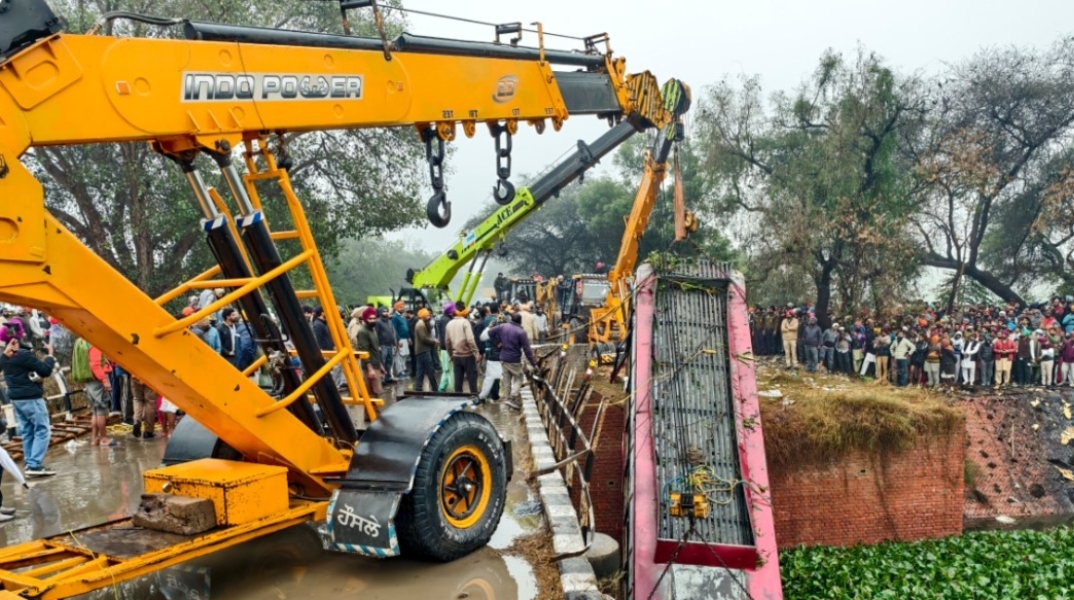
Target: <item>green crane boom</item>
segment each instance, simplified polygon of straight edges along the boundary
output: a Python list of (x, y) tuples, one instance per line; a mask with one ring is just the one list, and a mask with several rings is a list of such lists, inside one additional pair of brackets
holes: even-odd
[[(577, 150), (528, 187), (520, 189), (510, 203), (499, 208), (472, 230), (464, 233), (454, 245), (422, 269), (408, 271), (407, 280), (415, 290), (440, 290), (446, 292), (456, 304), (468, 305), (477, 289), (487, 260), (497, 242), (503, 240), (506, 234), (532, 214), (551, 198), (557, 196), (566, 185), (580, 178), (602, 158), (640, 130), (629, 121), (624, 121), (605, 133), (590, 145), (579, 140)], [(456, 294), (450, 294), (449, 284), (466, 264), (469, 268)], [(646, 122), (641, 128), (651, 125)]]

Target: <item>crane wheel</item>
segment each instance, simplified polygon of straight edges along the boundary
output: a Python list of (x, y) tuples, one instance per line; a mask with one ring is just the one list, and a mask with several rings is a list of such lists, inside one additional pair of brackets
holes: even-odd
[(494, 427), (482, 416), (467, 412), (458, 412), (451, 416), (433, 436), (424, 449), (415, 474), (412, 490), (403, 500), (396, 520), (398, 537), (403, 554), (411, 557), (440, 562), (451, 561), (464, 556), (486, 545), (497, 527), (504, 510), (508, 477), (504, 445)]

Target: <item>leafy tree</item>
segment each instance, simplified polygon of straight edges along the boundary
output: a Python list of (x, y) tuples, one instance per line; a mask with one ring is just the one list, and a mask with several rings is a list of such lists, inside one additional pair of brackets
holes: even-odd
[[(558, 198), (552, 199), (509, 234), (505, 246), (507, 259), (518, 272), (528, 274), (534, 270), (547, 275), (564, 275), (593, 271), (598, 261), (603, 262), (610, 268), (618, 257), (626, 223), (633, 206), (644, 167), (645, 150), (649, 142), (646, 136), (635, 136), (618, 150), (614, 159), (618, 174), (586, 179), (580, 184), (567, 187)], [(674, 238), (673, 173), (669, 173), (661, 189), (638, 251), (639, 261), (656, 250), (662, 252), (672, 248)], [(730, 260), (733, 256), (729, 241), (716, 228), (712, 221), (701, 218), (699, 230), (685, 243), (674, 246), (676, 252), (682, 254), (704, 254), (717, 260)], [(687, 142), (680, 147), (684, 195), (688, 208), (704, 216), (704, 182), (697, 167), (699, 161)], [(474, 227), (497, 207), (490, 203), (484, 213), (465, 224), (467, 229)]]
[[(207, 267), (212, 261), (199, 226), (200, 215), (187, 184), (176, 166), (150, 150), (145, 143), (120, 143), (70, 147), (39, 148), (26, 155), (27, 164), (45, 182), (48, 209), (88, 246), (150, 295), (156, 295)], [(340, 240), (357, 234), (372, 235), (419, 223), (424, 213), (417, 186), (424, 176), (421, 146), (411, 130), (364, 129), (287, 135), (285, 148), (295, 163), (290, 172), (322, 252), (331, 258)], [(255, 26), (341, 32), (338, 8), (322, 2), (278, 2), (274, 0), (53, 0), (52, 5), (65, 19), (70, 31), (86, 31), (105, 12), (119, 10)], [(177, 28), (161, 29), (119, 20), (108, 23), (102, 34), (150, 37), (178, 37)], [(267, 186), (261, 191), (275, 229), (287, 228), (282, 197)], [(357, 34), (373, 35), (371, 22), (351, 17)], [(200, 161), (209, 183), (221, 184), (210, 161)], [(389, 19), (389, 27), (400, 30), (402, 21)]]
[(971, 278), (1005, 301), (1023, 303), (1023, 291), (1045, 278), (1073, 287), (1069, 274), (1074, 250), (1070, 200), (1074, 185), (1070, 143), (1074, 128), (1074, 41), (1066, 38), (1040, 53), (1016, 48), (986, 50), (958, 65), (932, 91), (934, 107), (923, 136), (906, 147), (916, 161), (924, 209), (916, 224), (925, 249), (925, 264), (954, 272), (949, 300), (956, 298), (962, 276)]
[(403, 241), (390, 241), (376, 238), (347, 239), (342, 243), (338, 256), (327, 262), (326, 267), (337, 302), (344, 305), (355, 306), (363, 304), (369, 296), (389, 295), (392, 290), (398, 291), (406, 285), (405, 276), (408, 268), (424, 265), (433, 258), (431, 254), (414, 249), (414, 244)]
[[(907, 220), (913, 211), (898, 164), (897, 143), (904, 130), (910, 128), (923, 111), (913, 78), (900, 78), (875, 55), (860, 50), (851, 63), (831, 50), (822, 57), (815, 73), (795, 94), (776, 93), (766, 106), (758, 78), (746, 79), (738, 87), (726, 81), (712, 88), (702, 102), (698, 126), (698, 145), (709, 177), (714, 210), (725, 219), (743, 222), (740, 233), (748, 254), (748, 281), (752, 284), (770, 279), (775, 273), (791, 282), (807, 276), (815, 288), (818, 316), (826, 321), (835, 291), (845, 306), (856, 306), (869, 299), (880, 308), (916, 275), (913, 241), (907, 233)], [(765, 298), (776, 304), (786, 298)]]

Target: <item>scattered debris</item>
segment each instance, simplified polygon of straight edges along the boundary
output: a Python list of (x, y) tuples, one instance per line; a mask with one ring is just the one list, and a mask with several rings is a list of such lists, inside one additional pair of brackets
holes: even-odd
[(1074, 427), (1068, 427), (1061, 435), (1061, 443), (1064, 445), (1068, 445), (1072, 441), (1074, 441)]
[(1015, 518), (1005, 515), (996, 515), (996, 521), (1003, 524), (1012, 524), (1016, 522)]
[(757, 392), (759, 397), (772, 398), (778, 398), (782, 397), (782, 392), (777, 389), (761, 391)]
[(564, 597), (557, 563), (553, 561), (554, 555), (551, 530), (545, 527), (535, 532), (518, 538), (503, 554), (521, 557), (533, 567), (538, 587), (538, 598), (554, 599)]

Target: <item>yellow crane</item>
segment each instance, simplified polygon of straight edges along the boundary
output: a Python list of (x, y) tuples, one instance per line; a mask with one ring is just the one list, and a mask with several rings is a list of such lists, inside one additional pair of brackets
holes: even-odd
[[(576, 276), (577, 297), (587, 288), (604, 289), (602, 304), (589, 308), (588, 331), (587, 337), (590, 344), (609, 344), (613, 340), (626, 338), (629, 314), (630, 286), (637, 263), (640, 242), (647, 228), (658, 193), (667, 173), (668, 163), (674, 144), (683, 138), (682, 116), (689, 110), (691, 99), (689, 87), (677, 80), (671, 80), (663, 86), (662, 92), (667, 113), (674, 115), (674, 126), (662, 128), (656, 132), (652, 143), (645, 153), (643, 173), (630, 213), (626, 219), (625, 227), (616, 261), (602, 281), (594, 281), (591, 275)], [(680, 178), (676, 177), (675, 200), (676, 241), (685, 238), (687, 232), (697, 230), (696, 218), (684, 208)]]
[[(45, 0), (0, 1), (0, 301), (41, 308), (159, 392), (206, 429), (198, 436), (177, 436), (169, 446), (172, 465), (144, 473), (145, 489), (168, 497), (209, 498), (216, 525), (178, 539), (144, 531), (139, 553), (115, 545), (130, 528), (125, 520), (0, 549), (0, 597), (65, 598), (124, 581), (311, 520), (325, 520), (333, 549), (375, 556), (408, 555), (446, 562), (485, 545), (502, 515), (511, 452), (491, 424), (458, 398), (428, 397), (401, 401), (387, 408), (369, 394), (337, 308), (301, 202), (291, 187), (284, 132), (368, 127), (415, 127), (426, 147), (434, 196), (428, 202), (429, 219), (442, 227), (451, 218), (443, 178), (444, 145), (461, 130), (469, 138), (484, 124), (499, 142), (498, 201), (509, 202), (513, 194), (503, 160), (520, 125), (557, 130), (570, 115), (644, 119), (663, 130), (673, 123), (651, 73), (627, 74), (625, 60), (612, 54), (606, 34), (589, 38), (578, 52), (545, 48), (540, 26), (536, 46), (403, 36), (371, 38), (220, 25), (116, 13), (103, 18), (130, 18), (183, 27), (180, 40), (65, 34)], [(185, 172), (217, 265), (159, 297), (151, 299), (81, 243), (45, 209), (43, 186), (19, 160), (32, 147), (143, 140)], [(242, 308), (265, 356), (242, 373), (187, 331), (201, 318), (232, 304)], [(337, 352), (320, 352), (300, 310), (303, 298), (322, 305)], [(193, 290), (225, 287), (223, 298), (179, 319), (164, 307)], [(256, 184), (275, 184), (283, 194), (289, 215), (266, 215)], [(276, 395), (261, 389), (247, 377), (266, 362), (279, 371), (284, 384)], [(200, 172), (207, 165), (224, 175), (225, 194), (205, 185)], [(290, 274), (307, 268), (314, 287), (296, 290)], [(301, 251), (282, 258), (275, 242), (298, 239)], [(357, 406), (371, 424), (360, 434), (347, 405)], [(349, 391), (341, 393), (328, 374), (340, 366)], [(522, 33), (519, 24), (497, 26), (497, 35)], [(272, 229), (270, 223), (293, 222), (292, 229)], [(301, 361), (301, 374), (290, 365), (292, 353)], [(377, 3), (347, 1), (340, 6), (373, 6)]]

